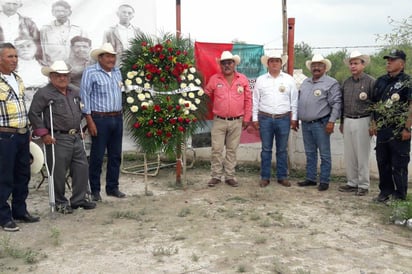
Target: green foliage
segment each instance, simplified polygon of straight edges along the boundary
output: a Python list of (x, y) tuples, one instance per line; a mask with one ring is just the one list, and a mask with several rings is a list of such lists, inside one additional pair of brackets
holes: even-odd
[(408, 196), (406, 200), (397, 200), (390, 203), (390, 205), (392, 212), (390, 218), (390, 219), (394, 221), (397, 220), (407, 220), (412, 218), (412, 197)]
[(386, 34), (379, 34), (377, 35), (377, 39), (394, 46), (407, 45), (411, 45), (412, 37), (412, 15), (410, 15), (410, 16), (399, 21), (394, 19), (390, 17), (388, 17), (388, 22), (393, 28), (391, 32)]
[(299, 43), (301, 44), (296, 44), (294, 50), (294, 55), (295, 53), (294, 59), (295, 62), (294, 67), (298, 69), (302, 69), (304, 74), (306, 75), (310, 75), (310, 71), (306, 68), (305, 62), (311, 59), (313, 55), (311, 47), (307, 44), (303, 42)]

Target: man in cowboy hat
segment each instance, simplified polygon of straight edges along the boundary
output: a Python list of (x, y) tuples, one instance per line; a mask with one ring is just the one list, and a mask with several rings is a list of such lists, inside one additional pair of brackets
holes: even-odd
[(89, 175), (93, 201), (101, 201), (100, 190), (100, 179), (102, 168), (103, 160), (106, 149), (108, 158), (107, 164), (106, 183), (105, 191), (108, 196), (112, 196), (123, 199), (126, 195), (119, 190), (119, 179), (122, 148), (123, 125), (122, 108), (122, 76), (119, 68), (115, 66), (116, 62), (116, 52), (110, 43), (104, 43), (101, 47), (91, 51), (90, 57), (98, 63), (89, 66), (84, 70), (81, 82), (80, 93), (84, 105), (83, 112), (85, 114), (89, 133), (92, 137), (92, 142), (90, 154), (90, 158)]
[(311, 60), (306, 61), (306, 67), (311, 71), (312, 76), (305, 79), (301, 85), (298, 103), (298, 116), (302, 123), (302, 132), (306, 158), (306, 177), (305, 181), (297, 183), (300, 187), (317, 186), (317, 174), (318, 152), (320, 155), (321, 162), (320, 167), (320, 183), (318, 187), (318, 191), (326, 191), (329, 187), (332, 162), (330, 143), (330, 134), (333, 134), (335, 121), (340, 117), (341, 109), (341, 93), (339, 84), (336, 79), (326, 75), (326, 72), (330, 70), (332, 65), (330, 61), (319, 54), (315, 54)]
[[(386, 113), (374, 113), (372, 125), (373, 125), (372, 131), (377, 136), (376, 143), (376, 157), (379, 174), (379, 185), (380, 193), (374, 200), (377, 202), (387, 202), (391, 196), (396, 200), (405, 200), (407, 196), (408, 180), (408, 166), (410, 159), (411, 125), (412, 127), (412, 94), (411, 77), (404, 72), (406, 60), (406, 54), (401, 50), (395, 49), (383, 57), (387, 62), (386, 68), (387, 73), (377, 79), (373, 90), (372, 102), (391, 102)], [(396, 116), (402, 116), (402, 113), (407, 113), (407, 117), (401, 118), (400, 123), (393, 122)], [(395, 108), (399, 108), (394, 111), (389, 111), (389, 108)], [(378, 125), (383, 122), (385, 125)]]
[[(212, 76), (205, 87), (205, 92), (213, 101), (213, 107), (212, 111), (214, 115), (213, 124), (211, 131), (212, 150), (211, 161), (211, 180), (207, 183), (210, 188), (220, 183), (223, 176), (225, 179), (225, 183), (233, 187), (237, 187), (238, 183), (235, 177), (236, 157), (237, 149), (239, 145), (242, 128), (246, 128), (251, 118), (251, 111), (252, 107), (251, 94), (247, 77), (240, 73), (236, 72), (235, 68), (240, 62), (240, 57), (228, 51), (223, 51), (219, 60), (221, 72)], [(224, 148), (226, 148), (226, 154), (223, 155)]]
[[(82, 208), (86, 210), (93, 209), (97, 206), (95, 203), (87, 201), (86, 196), (88, 189), (88, 163), (82, 140), (83, 136), (80, 127), (82, 116), (79, 92), (74, 86), (69, 86), (70, 80), (70, 70), (64, 61), (56, 61), (49, 67), (43, 67), (41, 70), (42, 74), (49, 78), (50, 83), (44, 87), (39, 89), (33, 98), (29, 113), (29, 118), (32, 125), (34, 135), (41, 137), (42, 141), (46, 146), (47, 163), (50, 169), (53, 165), (54, 160), (54, 170), (53, 174), (55, 200), (57, 213), (69, 214), (73, 212), (73, 209)], [(69, 169), (72, 180), (72, 194), (69, 201), (65, 196), (65, 192), (66, 176)], [(50, 118), (50, 107), (53, 115)]]
[[(30, 161), (28, 121), (26, 107), (24, 101), (24, 92), (25, 88), (22, 80), (15, 72), (18, 62), (17, 49), (10, 43), (0, 43), (0, 140), (0, 226), (6, 231), (14, 232), (20, 230), (14, 220), (22, 221), (28, 223), (39, 221), (39, 217), (35, 217), (29, 214), (27, 210), (26, 199), (29, 193), (28, 186), (30, 179)], [(7, 202), (12, 195), (11, 206)]]
[(283, 72), (282, 68), (287, 62), (288, 56), (283, 54), (279, 51), (272, 51), (261, 57), (261, 62), (268, 70), (268, 72), (258, 77), (255, 84), (253, 92), (253, 110), (252, 114), (253, 126), (260, 131), (260, 137), (262, 142), (261, 161), (261, 177), (260, 186), (265, 187), (270, 184), (271, 172), (271, 165), (273, 145), (273, 140), (275, 137), (276, 147), (276, 167), (277, 183), (290, 188), (291, 184), (288, 180), (288, 171), (287, 148), (290, 129), (297, 130), (297, 115), (298, 93), (295, 81), (292, 76)]
[(348, 66), (352, 75), (343, 82), (342, 89), (342, 115), (341, 119), (340, 130), (343, 134), (344, 142), (344, 150), (347, 180), (346, 184), (339, 187), (339, 191), (344, 192), (353, 192), (359, 196), (365, 196), (368, 192), (370, 183), (369, 172), (370, 140), (369, 128), (371, 119), (370, 106), (370, 101), (375, 79), (364, 72), (365, 67), (370, 63), (370, 57), (357, 51), (353, 51), (348, 58), (344, 59), (344, 63)]

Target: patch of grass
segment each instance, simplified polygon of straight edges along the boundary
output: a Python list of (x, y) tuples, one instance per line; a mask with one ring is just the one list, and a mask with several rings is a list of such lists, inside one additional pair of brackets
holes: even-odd
[(408, 196), (406, 200), (398, 200), (392, 201), (389, 205), (391, 209), (390, 221), (391, 220), (393, 221), (398, 220), (407, 220), (412, 218), (412, 197)]
[(51, 236), (50, 234), (52, 241), (53, 245), (57, 246), (60, 245), (61, 241), (60, 236), (60, 230), (56, 227), (52, 227), (51, 230)]
[(187, 208), (183, 208), (178, 212), (177, 216), (180, 217), (187, 217), (190, 213), (191, 215), (191, 211), (190, 208), (185, 207)]
[(301, 269), (297, 269), (296, 272), (296, 274), (311, 274), (311, 271), (309, 270)]
[(194, 262), (198, 262), (200, 258), (199, 256), (193, 253), (191, 256), (191, 260)]
[(1, 256), (0, 257), (5, 257), (7, 256), (16, 259), (22, 259), (25, 263), (30, 264), (34, 264), (38, 262), (41, 258), (45, 258), (46, 256), (40, 253), (29, 248), (30, 249), (22, 249), (16, 246), (13, 246), (12, 242), (11, 242), (9, 237), (2, 237), (0, 240), (0, 252)]
[(165, 247), (161, 246), (159, 247), (155, 247), (152, 252), (153, 256), (171, 256), (178, 253), (178, 248), (176, 247)]
[(241, 204), (248, 202), (248, 200), (242, 197), (236, 196), (229, 198), (225, 201), (233, 201), (239, 203), (243, 203)]
[(255, 244), (265, 244), (267, 242), (267, 238), (263, 237), (257, 237), (254, 241)]
[(177, 241), (181, 241), (186, 239), (188, 237), (181, 235), (176, 235), (172, 237), (172, 240)]
[(273, 219), (280, 222), (283, 220), (283, 213), (276, 211), (274, 212), (268, 212), (267, 215)]
[(249, 218), (251, 221), (256, 221), (261, 219), (259, 218), (261, 218), (259, 214), (255, 213), (252, 213)]
[(268, 227), (272, 226), (271, 220), (267, 218), (261, 222), (260, 225), (262, 227)]
[(117, 219), (128, 219), (132, 220), (141, 221), (142, 220), (140, 215), (138, 212), (130, 211), (116, 211), (111, 213), (111, 217)]
[(246, 266), (244, 265), (239, 265), (237, 269), (237, 272), (241, 273), (245, 273), (246, 271)]

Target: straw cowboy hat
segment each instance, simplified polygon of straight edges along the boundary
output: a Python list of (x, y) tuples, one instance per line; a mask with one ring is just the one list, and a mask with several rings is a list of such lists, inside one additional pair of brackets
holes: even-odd
[(329, 71), (331, 69), (332, 65), (331, 61), (325, 58), (321, 55), (319, 54), (315, 54), (312, 58), (312, 60), (310, 60), (306, 61), (306, 66), (310, 71), (311, 69), (311, 64), (314, 63), (321, 63), (325, 64), (326, 68), (325, 72)]
[(114, 49), (111, 43), (104, 43), (100, 48), (92, 50), (90, 54), (91, 58), (97, 61), (98, 60), (98, 56), (102, 54), (107, 53), (111, 54), (116, 55), (117, 53)]
[(39, 145), (38, 145), (32, 141), (30, 143), (30, 149), (31, 165), (30, 167), (32, 176), (33, 175), (36, 174), (40, 171), (43, 166), (44, 162), (44, 156), (42, 150)]
[(67, 74), (71, 72), (71, 70), (64, 61), (58, 60), (59, 61), (55, 61), (50, 67), (43, 67), (41, 70), (42, 74), (48, 77), (49, 77), (50, 73), (54, 72), (56, 73), (63, 74)]
[(232, 55), (232, 53), (228, 51), (223, 51), (220, 58), (217, 59), (218, 63), (219, 62), (226, 60), (233, 60), (237, 66), (238, 65), (239, 65), (241, 60), (240, 56), (236, 55)]
[(281, 59), (282, 65), (283, 66), (287, 63), (288, 59), (288, 57), (286, 54), (282, 54), (282, 52), (278, 51), (271, 51), (269, 52), (268, 52), (264, 55), (261, 58), (261, 62), (266, 68), (268, 65), (268, 60), (271, 59)]
[(343, 60), (346, 65), (349, 66), (350, 61), (353, 59), (358, 59), (362, 60), (365, 66), (366, 66), (370, 63), (370, 59), (369, 55), (363, 54), (361, 52), (357, 51), (352, 51), (354, 52), (351, 52), (349, 57)]

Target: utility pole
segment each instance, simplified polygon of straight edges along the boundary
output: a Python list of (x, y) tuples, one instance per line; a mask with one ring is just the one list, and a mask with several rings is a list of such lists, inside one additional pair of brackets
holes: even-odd
[(181, 5), (180, 0), (176, 0), (176, 38), (179, 39), (181, 34)]
[(283, 54), (287, 54), (287, 46), (288, 48), (287, 39), (287, 32), (288, 28), (287, 19), (287, 0), (282, 0), (282, 20), (283, 32), (282, 36), (283, 44)]

